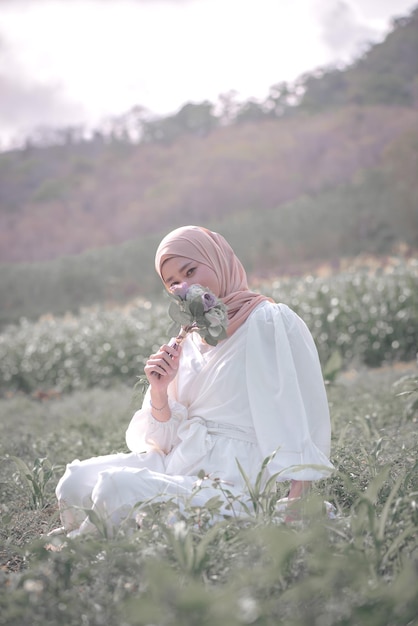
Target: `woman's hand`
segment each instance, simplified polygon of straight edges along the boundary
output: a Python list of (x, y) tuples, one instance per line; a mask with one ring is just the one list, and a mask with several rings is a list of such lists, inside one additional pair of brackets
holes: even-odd
[(174, 347), (166, 344), (160, 347), (157, 353), (150, 355), (143, 370), (150, 384), (151, 390), (160, 395), (167, 391), (168, 386), (176, 376), (178, 368), (181, 351), (181, 347)]

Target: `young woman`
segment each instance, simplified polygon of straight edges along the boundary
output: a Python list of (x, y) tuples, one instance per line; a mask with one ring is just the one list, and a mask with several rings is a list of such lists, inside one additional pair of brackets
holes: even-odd
[[(95, 530), (85, 510), (92, 509), (110, 532), (123, 520), (135, 515), (142, 503), (173, 498), (180, 503), (187, 499), (191, 505), (202, 505), (214, 495), (224, 498), (222, 485), (231, 493), (245, 499), (246, 486), (239, 464), (251, 481), (255, 480), (264, 458), (275, 453), (268, 467), (269, 475), (277, 475), (277, 481), (290, 481), (289, 499), (299, 498), (311, 481), (328, 477), (333, 468), (329, 461), (330, 425), (328, 405), (317, 352), (311, 334), (302, 320), (290, 309), (248, 289), (244, 268), (225, 239), (220, 235), (201, 227), (187, 226), (173, 231), (164, 238), (157, 249), (155, 264), (166, 290), (182, 283), (203, 285), (223, 301), (228, 311), (227, 338), (212, 347), (204, 342), (198, 333), (190, 333), (179, 348), (166, 343), (147, 360), (145, 371), (149, 384), (141, 409), (135, 413), (127, 430), (126, 439), (130, 453), (102, 456), (69, 464), (56, 489), (64, 530), (72, 536)], [(224, 500), (220, 513), (231, 514)], [(202, 469), (208, 479), (199, 482)]]

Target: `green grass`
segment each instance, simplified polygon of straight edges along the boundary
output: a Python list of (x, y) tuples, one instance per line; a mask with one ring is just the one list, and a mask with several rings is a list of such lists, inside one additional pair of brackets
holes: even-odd
[[(124, 449), (124, 430), (141, 397), (129, 386), (82, 390), (41, 402), (20, 393), (0, 401), (1, 451), (0, 624), (9, 626), (96, 625), (110, 624), (147, 626), (224, 625), (291, 626), (409, 626), (417, 624), (418, 606), (417, 530), (418, 526), (417, 413), (408, 409), (409, 396), (398, 395), (405, 389), (416, 389), (416, 367), (412, 362), (408, 368), (401, 365), (374, 370), (363, 367), (340, 374), (335, 383), (327, 387), (333, 423), (332, 459), (337, 469), (332, 479), (316, 483), (299, 522), (285, 525), (277, 514), (260, 513), (245, 521), (232, 519), (208, 525), (213, 510), (189, 510), (189, 518), (182, 519), (174, 504), (151, 507), (142, 519), (142, 528), (131, 535), (122, 529), (114, 539), (99, 538), (68, 541), (59, 551), (46, 551), (44, 534), (58, 523), (53, 489), (66, 461)], [(32, 470), (37, 459), (47, 457), (54, 475), (44, 486), (44, 507), (35, 509), (31, 490), (10, 456), (18, 457)], [(329, 521), (320, 510), (324, 498), (335, 504), (338, 517)], [(168, 523), (176, 512), (178, 521)]]

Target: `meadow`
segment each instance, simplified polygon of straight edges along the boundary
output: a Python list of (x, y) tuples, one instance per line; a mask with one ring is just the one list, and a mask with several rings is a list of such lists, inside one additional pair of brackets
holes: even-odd
[[(0, 486), (0, 624), (9, 626), (98, 625), (143, 626), (205, 626), (253, 624), (257, 626), (410, 626), (418, 624), (418, 435), (418, 378), (416, 358), (418, 342), (418, 263), (395, 262), (374, 271), (359, 268), (331, 276), (286, 279), (258, 286), (299, 312), (313, 332), (321, 356), (331, 412), (333, 434), (331, 459), (337, 469), (329, 480), (316, 483), (293, 522), (286, 522), (275, 504), (289, 487), (284, 482), (259, 491), (255, 485), (247, 501), (248, 517), (218, 520), (216, 500), (202, 510), (187, 506), (182, 513), (174, 502), (149, 506), (141, 516), (139, 530), (122, 526), (117, 535), (75, 540), (45, 537), (48, 531), (59, 525), (53, 489), (67, 461), (125, 449), (124, 431), (142, 396), (141, 374), (145, 356), (167, 335), (167, 301), (137, 301), (124, 308), (97, 308), (59, 318), (51, 316), (5, 328), (0, 337)], [(325, 513), (324, 500), (334, 505), (332, 517)]]

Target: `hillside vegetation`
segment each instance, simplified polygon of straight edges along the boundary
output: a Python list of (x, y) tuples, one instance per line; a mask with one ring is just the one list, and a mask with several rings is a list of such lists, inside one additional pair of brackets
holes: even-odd
[[(145, 119), (139, 106), (117, 121), (108, 134), (100, 130), (87, 140), (75, 129), (52, 130), (28, 139), (25, 148), (0, 154), (0, 280), (1, 322), (14, 321), (23, 314), (33, 318), (47, 311), (59, 313), (96, 302), (151, 295), (161, 288), (152, 274), (154, 245), (167, 230), (188, 223), (199, 223), (221, 231), (232, 242), (250, 273), (274, 275), (325, 261), (335, 264), (340, 257), (367, 253), (386, 255), (406, 246), (412, 253), (418, 246), (418, 8), (407, 18), (398, 19), (385, 41), (371, 48), (348, 69), (324, 69), (301, 77), (293, 86), (282, 83), (272, 87), (265, 102), (249, 101), (234, 108), (232, 96), (224, 96), (222, 112), (215, 114), (211, 103), (187, 104), (175, 115), (165, 118)], [(135, 122), (141, 141), (130, 136), (127, 129)]]
[(279, 212), (284, 204), (352, 181), (365, 170), (382, 166), (386, 150), (396, 141), (403, 143), (413, 127), (418, 128), (418, 111), (412, 109), (375, 107), (360, 108), (355, 107), (309, 116), (299, 115), (288, 119), (266, 120), (217, 129), (205, 137), (183, 137), (169, 145), (161, 144), (120, 145), (112, 143), (99, 150), (90, 145), (60, 146), (3, 155), (0, 184), (3, 196), (0, 217), (0, 252), (2, 261), (38, 261), (81, 252), (89, 248), (118, 243), (153, 232), (162, 232), (178, 224), (207, 222), (248, 211), (255, 217), (268, 210)]

